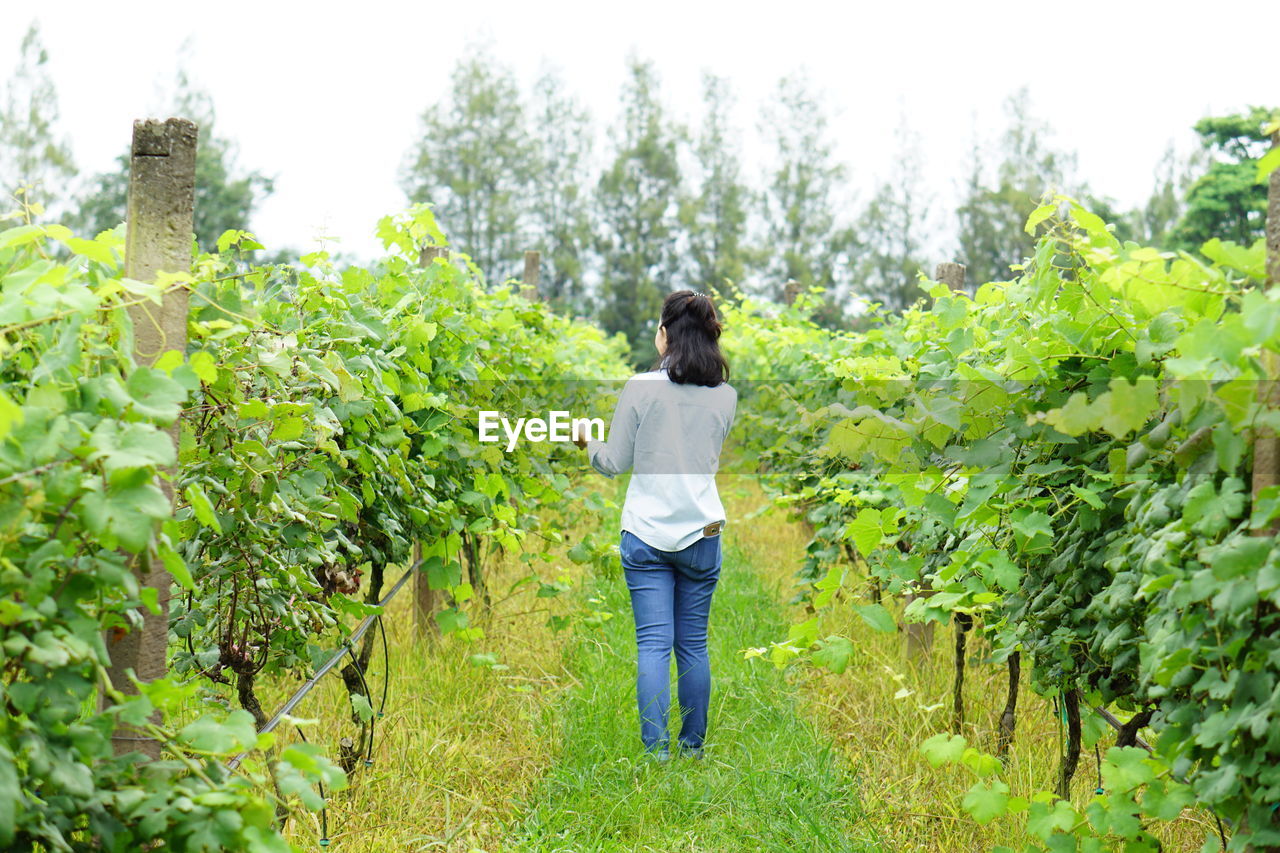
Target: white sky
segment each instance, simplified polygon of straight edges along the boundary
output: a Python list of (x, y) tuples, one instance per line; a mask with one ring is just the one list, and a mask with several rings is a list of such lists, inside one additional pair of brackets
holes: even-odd
[[(1077, 151), (1079, 172), (1095, 190), (1128, 206), (1145, 200), (1154, 167), (1170, 140), (1190, 148), (1193, 123), (1203, 115), (1280, 102), (1280, 84), (1267, 41), (1280, 23), (1280, 5), (1271, 0), (1223, 0), (1180, 13), (1178, 3), (1123, 0), (1058, 3), (844, 3), (803, 0), (766, 4), (658, 0), (632, 4), (469, 0), (461, 3), (314, 2), (198, 3), (62, 0), (55, 13), (36, 11), (60, 100), (61, 126), (85, 175), (110, 168), (129, 142), (132, 119), (155, 114), (174, 76), (181, 43), (193, 36), (189, 74), (215, 98), (218, 133), (239, 143), (239, 166), (277, 177), (275, 193), (262, 204), (250, 225), (269, 247), (315, 248), (320, 234), (339, 239), (328, 247), (368, 258), (381, 251), (372, 231), (378, 217), (406, 206), (395, 173), (414, 138), (421, 110), (444, 95), (455, 60), (472, 40), (486, 37), (527, 86), (544, 60), (553, 63), (594, 114), (602, 151), (605, 125), (613, 119), (630, 49), (656, 62), (665, 99), (678, 119), (697, 121), (703, 67), (729, 77), (738, 97), (748, 177), (758, 181), (764, 166), (754, 139), (759, 106), (783, 74), (803, 67), (823, 90), (833, 111), (832, 131), (861, 199), (892, 164), (894, 131), (902, 110), (920, 137), (928, 179), (948, 206), (962, 177), (974, 132), (993, 136), (1005, 125), (1000, 103), (1019, 86), (1029, 86), (1034, 114), (1052, 126), (1056, 145)], [(0, 74), (11, 74), (28, 20), (15, 9), (6, 11), (0, 37)]]

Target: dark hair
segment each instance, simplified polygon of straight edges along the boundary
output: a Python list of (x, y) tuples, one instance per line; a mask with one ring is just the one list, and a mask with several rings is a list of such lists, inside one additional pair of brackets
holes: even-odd
[(666, 331), (666, 351), (659, 361), (659, 367), (665, 361), (670, 380), (680, 384), (694, 384), (714, 387), (729, 379), (729, 366), (720, 349), (718, 342), (722, 327), (713, 304), (709, 296), (689, 290), (681, 290), (668, 294), (663, 305), (660, 324)]

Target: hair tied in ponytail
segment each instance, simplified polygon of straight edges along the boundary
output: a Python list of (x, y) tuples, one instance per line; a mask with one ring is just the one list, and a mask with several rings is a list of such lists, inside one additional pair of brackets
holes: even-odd
[[(667, 351), (663, 363), (668, 364), (668, 375), (675, 383), (714, 386), (729, 379), (729, 367), (717, 344), (722, 328), (711, 296), (700, 291), (683, 290), (669, 293), (663, 305), (660, 322), (667, 335)], [(697, 301), (701, 296), (706, 302)]]

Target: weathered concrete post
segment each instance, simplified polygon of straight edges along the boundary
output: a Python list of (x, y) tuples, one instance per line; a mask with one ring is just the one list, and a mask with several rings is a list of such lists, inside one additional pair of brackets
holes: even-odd
[[(1251, 494), (1255, 502), (1261, 490), (1280, 482), (1280, 440), (1273, 429), (1263, 426), (1255, 431)], [(1280, 168), (1273, 170), (1269, 177), (1268, 203), (1265, 227), (1267, 290), (1280, 286)], [(1272, 409), (1280, 409), (1280, 358), (1271, 350), (1263, 348), (1261, 360), (1267, 374), (1260, 382), (1257, 397), (1261, 404)], [(1280, 520), (1252, 532), (1256, 535), (1271, 537), (1280, 533)], [(1245, 813), (1239, 824), (1237, 832), (1248, 834), (1251, 830), (1249, 814)], [(1276, 849), (1249, 844), (1244, 847), (1246, 853)], [(1273, 150), (1280, 147), (1280, 131), (1274, 131), (1271, 138)], [(1276, 812), (1270, 811), (1271, 820), (1274, 825)]]
[[(1252, 493), (1255, 500), (1263, 489), (1280, 483), (1280, 440), (1273, 429), (1263, 426), (1255, 433), (1252, 479)], [(1280, 286), (1280, 168), (1270, 173), (1266, 227), (1266, 251), (1267, 289)], [(1275, 409), (1280, 408), (1280, 359), (1273, 351), (1263, 349), (1262, 360), (1268, 374), (1260, 383), (1258, 398), (1263, 405)], [(1280, 531), (1280, 522), (1274, 522), (1265, 528), (1255, 532), (1259, 535), (1273, 536)], [(1273, 147), (1280, 148), (1280, 131), (1272, 136)]]
[(540, 271), (540, 252), (535, 250), (529, 250), (524, 253), (524, 270), (522, 294), (530, 301), (536, 301), (539, 297)]
[(430, 265), (435, 258), (439, 257), (447, 260), (449, 257), (449, 251), (446, 247), (430, 246), (425, 246), (420, 250), (419, 259), (419, 266), (424, 268)]
[[(912, 663), (927, 657), (932, 648), (935, 628), (935, 622), (905, 622), (906, 646), (907, 659)], [(966, 266), (953, 262), (945, 262), (937, 265), (935, 273), (935, 280), (946, 284), (954, 291), (963, 291), (965, 279)], [(923, 586), (917, 594), (908, 594), (905, 598), (905, 603), (909, 604), (913, 599), (928, 597), (934, 594), (934, 590)]]
[(784, 303), (789, 306), (793, 305), (798, 295), (802, 289), (802, 285), (797, 281), (793, 279), (787, 281), (784, 288)]
[(954, 262), (945, 262), (937, 265), (935, 273), (935, 280), (946, 284), (954, 291), (963, 291), (965, 286), (966, 267), (962, 264)]
[[(194, 122), (172, 117), (166, 121), (152, 120), (134, 122), (127, 208), (125, 275), (142, 282), (154, 282), (159, 272), (186, 273), (192, 264), (195, 164), (198, 130)], [(165, 675), (171, 576), (160, 561), (143, 554), (140, 560), (142, 585), (157, 589), (160, 613), (142, 608), (142, 630), (107, 632), (106, 645), (110, 657), (109, 676), (113, 687), (127, 694), (136, 693), (126, 673), (131, 669), (140, 681), (147, 682)], [(172, 349), (185, 354), (188, 313), (188, 291), (178, 286), (164, 294), (161, 305), (146, 303), (128, 308), (134, 332), (134, 361), (139, 366), (151, 366), (161, 354)], [(153, 759), (160, 757), (160, 743), (131, 727), (121, 726), (112, 738), (116, 755), (139, 749)], [(176, 450), (178, 444), (179, 422), (175, 422), (168, 430)], [(171, 481), (162, 479), (160, 484), (169, 500), (173, 499)], [(158, 710), (151, 720), (161, 723)]]

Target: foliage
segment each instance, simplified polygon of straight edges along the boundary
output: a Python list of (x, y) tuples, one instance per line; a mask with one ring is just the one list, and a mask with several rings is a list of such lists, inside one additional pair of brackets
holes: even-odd
[(775, 254), (768, 272), (770, 285), (764, 288), (765, 296), (781, 297), (786, 281), (794, 280), (806, 289), (812, 286), (831, 288), (839, 280), (843, 254), (852, 247), (852, 231), (838, 220), (834, 212), (841, 208), (846, 190), (847, 168), (835, 159), (826, 106), (803, 75), (793, 74), (781, 79), (774, 99), (764, 107), (760, 128), (775, 158), (764, 195), (764, 220)]
[(57, 94), (47, 68), (49, 58), (41, 40), (38, 23), (32, 22), (22, 40), (18, 66), (6, 82), (4, 107), (0, 114), (0, 194), (7, 198), (23, 187), (22, 198), (26, 204), (46, 207), (61, 195), (62, 183), (77, 174), (69, 144), (58, 138), (56, 131), (59, 115)]
[(730, 284), (738, 284), (744, 280), (749, 266), (758, 262), (755, 254), (746, 244), (746, 231), (749, 212), (754, 201), (753, 194), (743, 182), (738, 160), (740, 135), (729, 122), (733, 101), (728, 80), (706, 72), (703, 78), (703, 122), (694, 150), (698, 170), (697, 187), (681, 200), (679, 219), (688, 239), (686, 273), (690, 289), (708, 292), (726, 290)]
[(533, 203), (525, 214), (530, 220), (532, 247), (542, 251), (543, 263), (539, 291), (555, 308), (579, 310), (585, 307), (587, 295), (585, 277), (591, 234), (587, 165), (592, 145), (592, 129), (589, 113), (577, 99), (565, 91), (561, 78), (548, 70), (539, 78), (534, 87), (533, 132), (537, 149), (537, 165), (533, 179)]
[[(766, 306), (745, 304), (728, 322), (754, 328), (749, 342), (729, 336), (730, 358), (754, 366), (762, 378), (742, 400), (749, 434), (783, 504), (793, 504), (812, 521), (816, 533), (798, 580), (813, 606), (828, 606), (866, 570), (870, 598), (854, 597), (872, 624), (885, 620), (877, 594), (911, 592), (926, 582), (937, 592), (906, 607), (905, 619), (944, 621), (963, 614), (992, 645), (997, 662), (1017, 650), (1031, 657), (1034, 689), (1048, 697), (1077, 693), (1087, 705), (1113, 705), (1122, 716), (1154, 711), (1155, 753), (1136, 807), (1130, 785), (1109, 786), (1108, 801), (1079, 812), (1067, 802), (1027, 804), (1027, 829), (1050, 849), (1076, 849), (1061, 834), (1089, 835), (1088, 850), (1116, 834), (1147, 850), (1131, 810), (1162, 820), (1170, 816), (1168, 779), (1183, 780), (1195, 804), (1211, 807), (1236, 827), (1231, 847), (1274, 845), (1280, 837), (1270, 807), (1280, 793), (1280, 750), (1271, 724), (1280, 692), (1280, 578), (1275, 537), (1264, 533), (1280, 511), (1274, 488), (1250, 499), (1251, 433), (1280, 419), (1255, 399), (1263, 353), (1280, 350), (1280, 294), (1260, 292), (1263, 248), (1212, 241), (1201, 248), (1210, 263), (1117, 240), (1102, 220), (1069, 198), (1056, 197), (1030, 214), (1026, 230), (1043, 229), (1029, 261), (1012, 281), (982, 284), (971, 297), (931, 283), (932, 306), (909, 310), (864, 333), (828, 333), (785, 314), (763, 323)], [(778, 664), (812, 653), (820, 663), (839, 665), (838, 645), (795, 631), (768, 652)], [(968, 799), (978, 817), (993, 815), (1003, 801), (994, 782)], [(1121, 753), (1111, 763), (1129, 766), (1133, 753)]]
[(616, 153), (597, 186), (597, 248), (602, 264), (598, 318), (605, 331), (624, 333), (631, 345), (633, 365), (646, 366), (657, 358), (652, 339), (666, 293), (677, 288), (670, 286), (676, 271), (677, 208), (681, 177), (676, 148), (683, 132), (671, 123), (659, 98), (658, 83), (652, 64), (632, 57), (622, 96), (622, 122), (612, 132)]
[(852, 288), (863, 299), (880, 302), (888, 311), (899, 311), (925, 295), (919, 286), (919, 276), (924, 270), (923, 253), (930, 240), (930, 199), (923, 185), (919, 137), (910, 130), (904, 120), (895, 132), (894, 165), (889, 178), (881, 184), (859, 217), (855, 227), (858, 242)]
[[(121, 276), (122, 239), (112, 230), (86, 241), (60, 225), (21, 225), (0, 233), (2, 376), (0, 391), (1, 640), (7, 653), (0, 693), (8, 708), (0, 740), (0, 844), (73, 850), (88, 833), (106, 838), (110, 849), (135, 849), (150, 838), (177, 849), (288, 849), (277, 835), (269, 786), (312, 810), (323, 804), (311, 784), (342, 785), (345, 775), (310, 747), (288, 747), (271, 761), (249, 760), (233, 773), (219, 759), (272, 744), (254, 731), (263, 720), (253, 681), (261, 672), (308, 672), (347, 636), (346, 619), (371, 613), (385, 568), (409, 563), (413, 542), (423, 542), (423, 571), (448, 600), (436, 616), (442, 632), (468, 641), (481, 635), (466, 612), (487, 599), (480, 542), (520, 552), (531, 570), (521, 584), (539, 583), (532, 564), (548, 555), (523, 543), (530, 530), (554, 543), (556, 530), (539, 530), (535, 508), (577, 500), (558, 460), (574, 458), (545, 443), (518, 455), (476, 445), (474, 410), (587, 409), (593, 382), (553, 383), (555, 377), (619, 378), (621, 343), (507, 292), (486, 294), (466, 268), (438, 261), (425, 271), (416, 265), (419, 246), (442, 237), (425, 207), (379, 225), (389, 253), (378, 268), (336, 270), (323, 252), (283, 267), (246, 266), (242, 255), (260, 247), (246, 231), (228, 231), (191, 271), (151, 286)], [(98, 697), (110, 691), (103, 631), (127, 631), (139, 623), (139, 607), (159, 612), (159, 590), (139, 585), (135, 571), (142, 559), (161, 559), (178, 586), (169, 611), (174, 675), (98, 711)], [(128, 305), (150, 303), (171, 287), (190, 290), (190, 340), (187, 352), (167, 351), (151, 368), (134, 366)], [(111, 756), (111, 735), (120, 720), (143, 725), (154, 708), (170, 716), (192, 701), (221, 705), (214, 681), (234, 683), (241, 710), (215, 710), (177, 732), (148, 723), (169, 754), (158, 764)], [(174, 508), (159, 486), (169, 478), (178, 497)], [(71, 253), (64, 263), (50, 256), (54, 241)], [(597, 563), (602, 553), (584, 547), (576, 558)], [(180, 423), (177, 452), (165, 430)]]
[(1004, 101), (1008, 123), (998, 143), (999, 158), (994, 176), (987, 175), (984, 158), (976, 143), (971, 168), (957, 213), (959, 220), (959, 259), (968, 269), (968, 280), (979, 283), (1007, 278), (1010, 265), (1020, 263), (1032, 253), (1035, 241), (1022, 229), (1026, 219), (1039, 204), (1044, 191), (1065, 191), (1070, 172), (1074, 167), (1074, 157), (1047, 146), (1048, 126), (1031, 115), (1029, 91), (1024, 87)]
[(1192, 251), (1214, 238), (1248, 245), (1263, 235), (1267, 201), (1267, 184), (1258, 180), (1258, 164), (1270, 147), (1271, 130), (1267, 126), (1280, 118), (1280, 111), (1253, 106), (1248, 112), (1202, 119), (1194, 127), (1209, 158), (1207, 170), (1191, 186), (1186, 198), (1186, 209), (1172, 234), (1172, 247)]
[(522, 256), (522, 213), (527, 203), (524, 196), (537, 169), (535, 144), (527, 129), (525, 109), (512, 71), (493, 56), (491, 48), (477, 44), (468, 50), (453, 72), (447, 101), (434, 104), (422, 113), (420, 134), (401, 169), (400, 183), (411, 202), (431, 202), (441, 222), (492, 284), (520, 275), (519, 260)]

